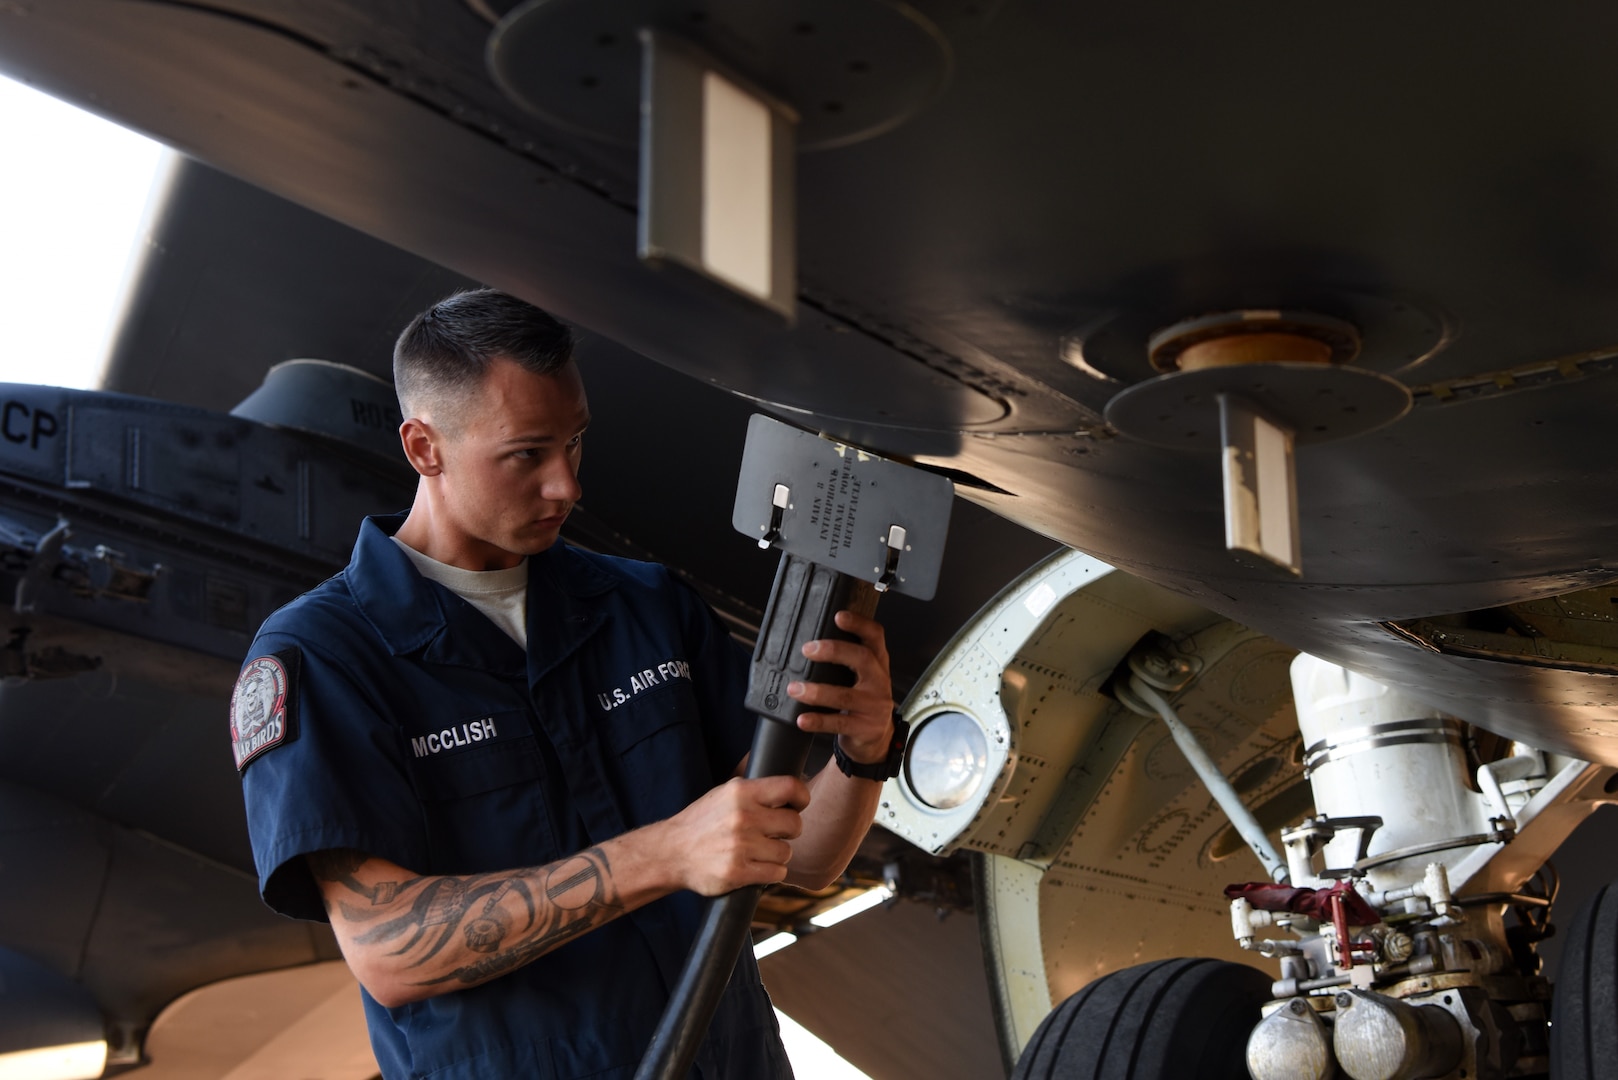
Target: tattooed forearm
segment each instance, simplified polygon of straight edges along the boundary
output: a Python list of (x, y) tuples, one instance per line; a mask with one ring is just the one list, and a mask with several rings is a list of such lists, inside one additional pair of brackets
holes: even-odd
[(364, 869), (367, 857), (349, 852), (324, 852), (309, 857), (311, 870), (321, 883), (329, 914), (356, 946), (400, 959), (404, 970), (415, 970), (414, 986), (475, 985), (515, 969), (624, 912), (605, 850), (597, 847), (543, 867), (501, 873), (377, 880)]
[[(340, 884), (349, 891), (368, 900), (372, 906), (388, 903), (393, 900), (401, 888), (415, 883), (420, 878), (412, 878), (405, 881), (382, 880), (366, 885), (353, 876), (370, 858), (363, 853), (347, 849), (330, 849), (311, 854), (306, 857), (311, 872), (318, 881)], [(344, 914), (351, 919), (367, 917), (345, 901), (341, 905)], [(329, 917), (332, 913), (330, 901), (322, 894)]]
[(622, 908), (612, 879), (610, 862), (602, 848), (594, 847), (576, 856), (542, 868), (537, 873), (543, 882), (543, 901), (536, 907), (530, 899), (524, 932), (503, 951), (497, 947), (506, 934), (503, 924), (494, 942), (484, 949), (473, 943), (474, 932), (484, 920), (472, 920), (466, 927), (469, 948), (493, 955), (459, 967), (429, 983), (440, 983), (454, 980), (469, 985), (480, 983), (526, 963), (622, 913)]
[(576, 922), (557, 926), (551, 931), (527, 940), (489, 957), (458, 968), (444, 976), (427, 981), (423, 986), (456, 981), (468, 985), (475, 985), (517, 968), (593, 928), (593, 923), (581, 920)]

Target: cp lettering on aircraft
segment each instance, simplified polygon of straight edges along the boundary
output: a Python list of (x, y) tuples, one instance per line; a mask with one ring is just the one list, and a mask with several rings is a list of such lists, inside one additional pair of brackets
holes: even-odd
[(59, 431), (59, 422), (54, 414), (42, 408), (32, 408), (23, 401), (8, 398), (0, 408), (0, 436), (14, 444), (27, 443), (32, 450), (37, 450), (42, 440), (49, 440)]

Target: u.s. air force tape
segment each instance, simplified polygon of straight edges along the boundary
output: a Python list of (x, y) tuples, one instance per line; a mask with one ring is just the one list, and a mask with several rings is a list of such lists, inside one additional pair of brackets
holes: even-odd
[(296, 739), (296, 686), (301, 652), (294, 646), (277, 651), (257, 656), (247, 663), (241, 671), (233, 693), (230, 709), (230, 733), (236, 768), (240, 771), (261, 754)]

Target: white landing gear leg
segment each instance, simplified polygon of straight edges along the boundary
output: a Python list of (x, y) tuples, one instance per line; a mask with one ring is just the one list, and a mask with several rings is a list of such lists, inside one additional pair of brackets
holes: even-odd
[[(1603, 790), (1612, 770), (1516, 743), (1511, 756), (1468, 772), (1463, 724), (1375, 681), (1308, 655), (1299, 655), (1291, 670), (1316, 815), (1282, 834), (1292, 887), (1261, 883), (1232, 889), (1232, 924), (1239, 944), (1281, 961), (1273, 999), (1248, 1042), (1248, 1064), (1254, 1080), (1323, 1080), (1339, 1069), (1353, 1080), (1488, 1079), (1547, 1075), (1549, 983), (1538, 975), (1532, 944), (1544, 934), (1556, 886), (1544, 860), (1595, 805), (1612, 798)], [(1516, 911), (1518, 927), (1507, 929), (1506, 912)]]

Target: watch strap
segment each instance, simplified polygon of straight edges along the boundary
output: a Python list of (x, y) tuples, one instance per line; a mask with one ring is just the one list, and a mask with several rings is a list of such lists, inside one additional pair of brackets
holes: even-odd
[(869, 763), (856, 762), (845, 753), (838, 740), (833, 740), (833, 757), (839, 769), (847, 776), (881, 782), (898, 775), (903, 761), (903, 756), (909, 732), (909, 725), (895, 709), (893, 720), (893, 733), (887, 756), (883, 760)]

